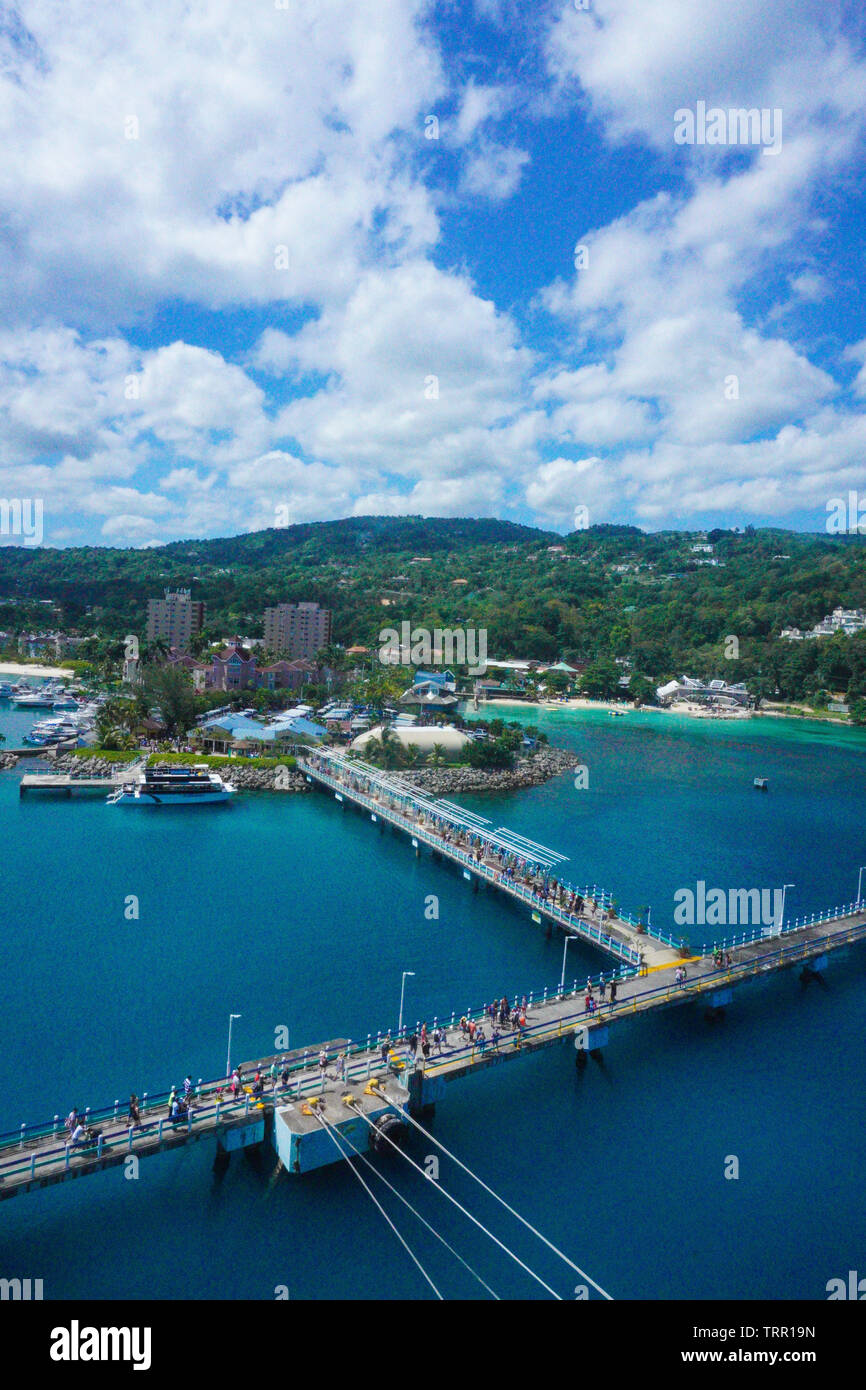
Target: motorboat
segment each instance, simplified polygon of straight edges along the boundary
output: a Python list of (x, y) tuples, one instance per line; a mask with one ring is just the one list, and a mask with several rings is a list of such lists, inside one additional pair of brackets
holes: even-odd
[(130, 780), (122, 784), (107, 797), (107, 804), (145, 806), (170, 805), (196, 805), (225, 802), (235, 793), (235, 788), (205, 764), (195, 764), (191, 766), (157, 766), (143, 768)]

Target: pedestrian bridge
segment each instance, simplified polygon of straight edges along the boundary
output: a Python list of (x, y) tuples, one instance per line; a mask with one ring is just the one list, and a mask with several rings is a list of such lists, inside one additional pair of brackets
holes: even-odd
[[(407, 1041), (414, 1026), (357, 1039), (336, 1039), (292, 1052), (264, 1056), (245, 1063), (241, 1069), (247, 1080), (240, 1097), (232, 1100), (225, 1078), (197, 1081), (186, 1118), (174, 1123), (168, 1116), (170, 1093), (144, 1093), (139, 1104), (141, 1125), (131, 1125), (120, 1102), (85, 1110), (85, 1123), (100, 1134), (87, 1148), (75, 1149), (69, 1143), (60, 1116), (0, 1135), (0, 1200), (212, 1137), (223, 1153), (260, 1146), (269, 1132), (285, 1168), (297, 1174), (340, 1159), (323, 1127), (351, 1136), (363, 1131), (366, 1141), (384, 1115), (423, 1114), (443, 1098), (445, 1085), (488, 1067), (525, 1058), (540, 1049), (565, 1044), (573, 1048), (579, 1065), (602, 1052), (612, 1029), (639, 1014), (696, 1003), (714, 1013), (730, 1004), (739, 985), (796, 967), (806, 979), (824, 970), (831, 955), (866, 940), (866, 911), (856, 911), (826, 926), (809, 924), (771, 941), (757, 940), (737, 949), (731, 964), (717, 969), (710, 954), (686, 962), (686, 978), (678, 983), (672, 966), (653, 971), (622, 965), (592, 981), (592, 992), (575, 980), (557, 990), (529, 992), (525, 1027), (510, 1022), (495, 1041), (468, 1042), (456, 1025), (460, 1012), (482, 1024), (487, 1016), (483, 1006), (457, 1011), (428, 1025), (445, 1030), (446, 1042), (427, 1059), (411, 1057)], [(255, 1095), (250, 1080), (259, 1069), (265, 1088)], [(316, 1060), (323, 1051), (328, 1063), (323, 1070)]]

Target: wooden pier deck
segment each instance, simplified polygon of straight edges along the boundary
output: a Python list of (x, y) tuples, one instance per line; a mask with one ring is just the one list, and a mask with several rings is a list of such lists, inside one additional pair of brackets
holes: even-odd
[[(370, 1109), (370, 1080), (378, 1077), (386, 1086), (384, 1103), (396, 1110), (414, 1101), (417, 1109), (436, 1102), (442, 1085), (487, 1067), (529, 1055), (540, 1048), (569, 1043), (584, 1055), (604, 1046), (610, 1028), (642, 1013), (695, 1003), (714, 1010), (730, 1004), (735, 989), (751, 980), (794, 968), (820, 971), (831, 955), (866, 939), (866, 910), (837, 919), (828, 932), (826, 923), (807, 925), (782, 937), (743, 946), (729, 968), (715, 969), (711, 955), (687, 963), (688, 979), (677, 985), (672, 966), (645, 974), (633, 973), (618, 984), (616, 1002), (598, 1000), (594, 1009), (587, 1010), (582, 987), (531, 998), (524, 1029), (505, 1028), (497, 1045), (466, 1045), (452, 1018), (445, 1021), (447, 1043), (426, 1062), (411, 1057), (404, 1038), (395, 1037), (385, 1061), (379, 1039), (356, 1043), (341, 1039), (245, 1063), (242, 1069), (247, 1081), (243, 1097), (233, 1102), (222, 1079), (197, 1084), (189, 1117), (173, 1124), (167, 1116), (168, 1095), (142, 1096), (142, 1128), (130, 1128), (119, 1103), (90, 1112), (89, 1122), (102, 1133), (96, 1146), (79, 1152), (69, 1149), (60, 1119), (0, 1136), (0, 1200), (88, 1174), (211, 1137), (226, 1151), (262, 1142), (277, 1110), (283, 1123), (300, 1133), (320, 1127), (317, 1119), (302, 1108), (313, 1097), (324, 1097), (325, 1117), (334, 1125), (348, 1113), (348, 1104)], [(258, 1066), (266, 1083), (262, 1096), (253, 1096), (248, 1080)], [(324, 1076), (316, 1061), (323, 1049), (329, 1063)], [(346, 1054), (346, 1077), (340, 1075), (339, 1055)], [(283, 1069), (290, 1073), (286, 1085), (279, 1078)], [(480, 1008), (472, 1016), (484, 1019)]]

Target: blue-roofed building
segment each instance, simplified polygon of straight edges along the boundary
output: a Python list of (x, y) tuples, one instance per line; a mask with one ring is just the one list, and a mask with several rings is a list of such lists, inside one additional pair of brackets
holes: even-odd
[(414, 684), (418, 685), (431, 683), (440, 686), (442, 690), (452, 692), (456, 691), (456, 679), (454, 674), (449, 668), (444, 670), (431, 672), (419, 670), (416, 672)]

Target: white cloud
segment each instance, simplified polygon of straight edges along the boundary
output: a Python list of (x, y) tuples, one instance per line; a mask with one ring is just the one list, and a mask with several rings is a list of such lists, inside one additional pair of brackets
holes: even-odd
[[(420, 117), (446, 89), (437, 51), (422, 27), (423, 0), (378, 0), (374, 15), (353, 0), (319, 0), (314, 11), (299, 0), (280, 10), (273, 3), (243, 7), (230, 0), (210, 0), (206, 8), (169, 0), (145, 7), (108, 7), (95, 25), (86, 0), (31, 0), (27, 21), (44, 62), (37, 68), (25, 46), (6, 51), (13, 78), (0, 87), (0, 199), (9, 213), (11, 236), (3, 238), (0, 263), (5, 302), (11, 311), (62, 304), (82, 321), (97, 322), (175, 294), (215, 306), (245, 300), (308, 299), (347, 291), (362, 264), (402, 242), (417, 250), (438, 236), (437, 221), (424, 187), (411, 178), (395, 132), (418, 135)], [(288, 269), (275, 269), (274, 252), (279, 244), (288, 247)]]

